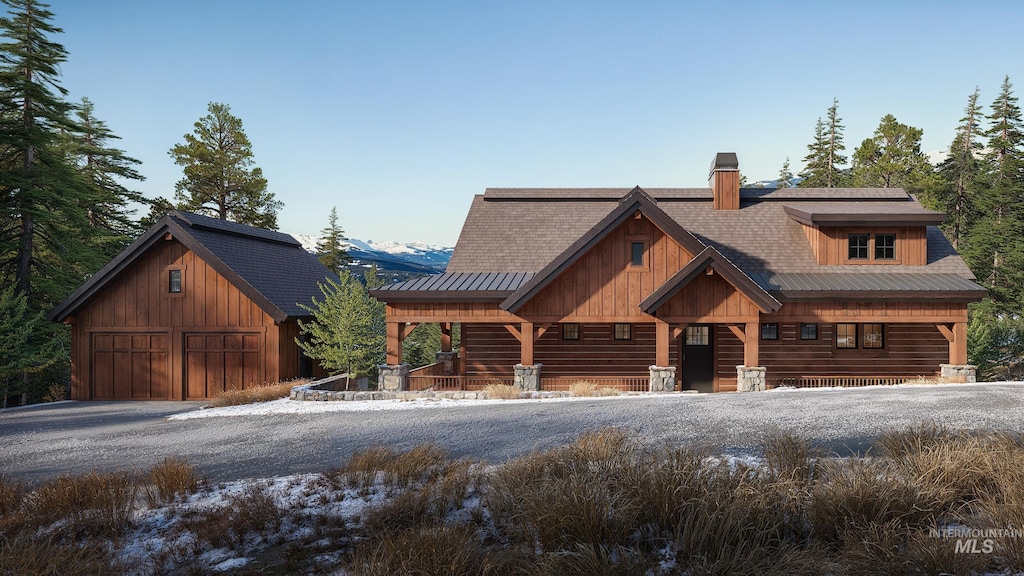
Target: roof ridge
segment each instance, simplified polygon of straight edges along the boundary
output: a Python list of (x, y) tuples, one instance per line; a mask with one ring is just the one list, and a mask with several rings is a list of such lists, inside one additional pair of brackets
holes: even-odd
[(174, 210), (168, 215), (182, 223), (189, 228), (208, 230), (213, 232), (246, 237), (269, 242), (301, 246), (301, 242), (289, 234), (275, 230), (266, 229), (237, 222), (215, 218), (196, 213), (183, 210)]

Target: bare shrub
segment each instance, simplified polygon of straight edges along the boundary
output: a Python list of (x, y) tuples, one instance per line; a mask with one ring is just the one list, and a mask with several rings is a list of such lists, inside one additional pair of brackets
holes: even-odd
[(148, 484), (144, 490), (147, 503), (151, 508), (171, 502), (178, 498), (183, 498), (198, 491), (203, 482), (201, 475), (193, 466), (184, 459), (179, 457), (166, 457), (148, 471)]
[(131, 526), (131, 519), (138, 487), (134, 478), (128, 472), (99, 473), (92, 472), (76, 476), (61, 476), (39, 487), (26, 498), (26, 521), (40, 528), (55, 526), (56, 531), (74, 538), (89, 535), (115, 537)]
[(239, 548), (250, 535), (265, 538), (280, 528), (282, 519), (282, 513), (272, 496), (259, 484), (250, 484), (241, 491), (228, 497), (225, 506), (200, 511), (187, 515), (180, 524), (181, 528), (191, 533), (199, 540), (205, 541), (216, 548), (224, 547)]
[(0, 538), (0, 574), (9, 575), (57, 576), (93, 576), (99, 574), (113, 574), (118, 572), (112, 564), (104, 547), (100, 545), (90, 545), (80, 546), (75, 544), (58, 542), (51, 536), (41, 536), (33, 534), (2, 534)]
[(578, 397), (587, 397), (594, 396), (598, 386), (594, 382), (582, 380), (570, 383), (569, 390), (571, 396)]
[(472, 463), (466, 459), (449, 463), (438, 476), (430, 479), (424, 485), (409, 487), (381, 505), (370, 509), (364, 514), (363, 527), (372, 534), (393, 533), (425, 527), (442, 525), (449, 515), (463, 506), (467, 497), (473, 477), (471, 473)]
[(520, 390), (514, 386), (503, 384), (489, 384), (482, 389), (487, 399), (501, 399), (505, 400), (512, 399), (520, 399)]
[(391, 534), (386, 534), (380, 540), (363, 542), (354, 555), (345, 572), (351, 576), (390, 576), (398, 574), (430, 574), (473, 575), (494, 574), (497, 566), (488, 559), (488, 555), (474, 531), (464, 527), (452, 527), (437, 526)]
[(264, 385), (236, 390), (229, 390), (219, 393), (209, 404), (214, 407), (218, 407), (249, 404), (276, 400), (289, 397), (292, 388), (309, 382), (309, 380), (297, 380), (288, 382)]

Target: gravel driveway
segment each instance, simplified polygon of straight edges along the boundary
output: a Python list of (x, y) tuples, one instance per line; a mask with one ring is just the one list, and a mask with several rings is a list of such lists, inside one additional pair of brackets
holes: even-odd
[(386, 445), (401, 449), (431, 440), (450, 450), (455, 457), (474, 457), (495, 462), (568, 442), (587, 430), (615, 425), (653, 442), (699, 443), (732, 454), (754, 453), (759, 437), (772, 428), (792, 429), (841, 454), (864, 451), (880, 432), (931, 420), (957, 428), (1010, 430), (1024, 433), (1024, 383), (827, 390), (773, 391), (764, 393), (687, 395), (680, 394), (558, 402), (550, 401), (410, 410), (267, 415), (170, 420), (166, 416), (199, 408), (202, 402), (68, 402), (0, 411), (0, 474), (36, 483), (61, 474), (93, 470), (146, 469), (167, 455), (183, 455), (215, 481), (323, 471), (342, 464), (353, 451), (374, 445)]

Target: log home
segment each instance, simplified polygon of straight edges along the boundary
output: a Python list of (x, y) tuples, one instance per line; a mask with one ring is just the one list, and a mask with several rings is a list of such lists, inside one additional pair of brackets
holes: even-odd
[(296, 303), (309, 303), (313, 296), (322, 297), (317, 283), (334, 276), (290, 235), (175, 210), (156, 224), (49, 313), (49, 319), (71, 324), (72, 399), (208, 399), (225, 390), (243, 388), (323, 373), (299, 351), (294, 339), (300, 334), (296, 320), (310, 315)]
[[(489, 189), (474, 199), (446, 273), (382, 287), (371, 294), (387, 304), (388, 365), (382, 367), (382, 383), (389, 388), (459, 387), (473, 389), (491, 382), (514, 383), (524, 389), (564, 389), (572, 380), (588, 380), (634, 390), (742, 391), (786, 384), (897, 382), (923, 375), (974, 377), (967, 363), (967, 304), (987, 294), (938, 228), (944, 214), (927, 210), (902, 189), (740, 189), (737, 155), (723, 152), (714, 158), (707, 189)], [(461, 347), (455, 352), (444, 338), (438, 364), (411, 373), (401, 362), (402, 340), (418, 323), (439, 322), (447, 336), (453, 323), (461, 323)]]

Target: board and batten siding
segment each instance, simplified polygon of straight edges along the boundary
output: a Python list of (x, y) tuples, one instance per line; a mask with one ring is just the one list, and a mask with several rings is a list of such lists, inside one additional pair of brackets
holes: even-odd
[[(161, 334), (166, 336), (168, 389), (162, 399), (183, 399), (185, 370), (184, 335), (188, 333), (259, 333), (263, 349), (260, 382), (284, 380), (298, 375), (298, 352), (279, 353), (296, 346), (290, 341), (295, 331), (293, 320), (284, 323), (286, 330), (282, 332), (271, 317), (201, 258), (176, 240), (166, 239), (153, 246), (145, 255), (107, 284), (69, 319), (72, 326), (72, 398), (89, 399), (92, 384), (90, 371), (93, 334)], [(168, 273), (170, 269), (182, 269), (182, 293), (173, 295), (168, 292)]]
[[(814, 226), (802, 224), (803, 230), (811, 246), (819, 265), (927, 265), (927, 229), (923, 226), (882, 227), (875, 228), (857, 227)], [(873, 260), (873, 253), (868, 260), (849, 260), (849, 234), (896, 234), (895, 258), (891, 260)]]

